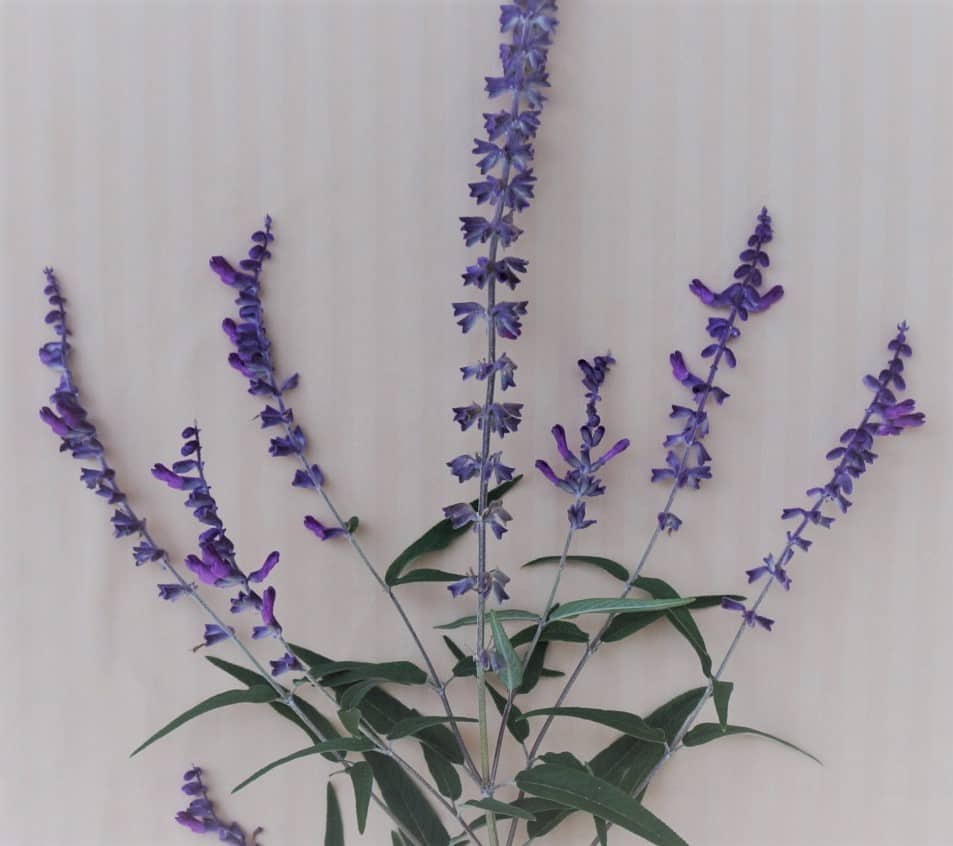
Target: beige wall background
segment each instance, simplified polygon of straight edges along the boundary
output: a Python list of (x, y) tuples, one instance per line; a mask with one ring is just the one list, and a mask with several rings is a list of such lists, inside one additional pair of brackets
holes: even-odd
[[(287, 485), (292, 466), (272, 459), (217, 326), (232, 304), (205, 266), (215, 252), (237, 257), (265, 210), (275, 215), (278, 239), (267, 277), (267, 309), (281, 367), (304, 374), (294, 403), (342, 509), (362, 516), (362, 541), (382, 566), (462, 494), (442, 463), (475, 443), (451, 424), (449, 408), (472, 398), (455, 367), (477, 355), (479, 339), (458, 335), (448, 304), (462, 296), (458, 275), (475, 254), (459, 242), (457, 216), (470, 213), (471, 139), (481, 131), (482, 76), (496, 71), (496, 8), (494, 2), (6, 2), (0, 4), (0, 252), (4, 257), (1, 563), (3, 569), (0, 842), (14, 846), (171, 846), (195, 839), (170, 821), (182, 803), (178, 777), (191, 761), (205, 766), (223, 816), (266, 827), (267, 846), (322, 842), (325, 764), (304, 759), (231, 798), (228, 789), (260, 765), (303, 745), (296, 729), (250, 706), (193, 723), (130, 762), (128, 752), (162, 723), (230, 681), (192, 652), (204, 622), (188, 604), (164, 605), (154, 597), (158, 572), (131, 566), (129, 544), (111, 539), (107, 508), (78, 484), (78, 470), (35, 418), (52, 385), (34, 355), (45, 338), (41, 267), (55, 265), (71, 303), (81, 387), (130, 494), (177, 559), (193, 549), (195, 529), (177, 496), (150, 480), (148, 466), (175, 454), (179, 429), (197, 415), (206, 431), (208, 468), (239, 549), (250, 563), (279, 547), (279, 614), (291, 638), (342, 657), (413, 658), (412, 647), (385, 600), (343, 546), (313, 544), (299, 524), (313, 500)], [(523, 471), (554, 452), (547, 430), (557, 420), (576, 427), (582, 411), (574, 359), (611, 349), (620, 361), (605, 394), (609, 432), (635, 444), (606, 474), (609, 487), (577, 549), (633, 563), (666, 494), (646, 481), (682, 390), (668, 376), (667, 353), (680, 347), (697, 362), (707, 313), (685, 290), (692, 276), (723, 284), (763, 202), (776, 218), (770, 279), (787, 287), (784, 303), (746, 325), (737, 368), (721, 379), (733, 398), (713, 414), (714, 481), (681, 499), (684, 531), (661, 544), (648, 569), (688, 592), (745, 591), (743, 571), (784, 540), (780, 506), (802, 504), (804, 489), (828, 478), (824, 455), (869, 399), (859, 378), (881, 364), (896, 321), (911, 321), (910, 390), (930, 417), (927, 428), (880, 444), (881, 459), (858, 488), (855, 508), (796, 565), (794, 591), (768, 601), (776, 632), (745, 639), (733, 665), (733, 720), (781, 734), (823, 757), (823, 769), (768, 742), (742, 738), (681, 753), (658, 782), (648, 804), (694, 844), (951, 844), (950, 520), (953, 498), (950, 470), (953, 182), (953, 6), (946, 2), (565, 2), (551, 64), (553, 88), (538, 146), (539, 201), (524, 218), (530, 312), (524, 337), (513, 349), (526, 421), (505, 452)], [(672, 633), (657, 629), (601, 652), (571, 702), (645, 711), (698, 681), (695, 655)], [(558, 549), (567, 502), (533, 472), (508, 503), (517, 520), (492, 560), (512, 575), (516, 605), (538, 607), (549, 579), (518, 564)], [(431, 626), (464, 612), (440, 587), (410, 586), (403, 598), (447, 672), (450, 658)], [(610, 732), (576, 721), (552, 736), (579, 754), (606, 745)], [(580, 570), (565, 580), (564, 597), (615, 592), (602, 574)], [(713, 655), (724, 650), (736, 618), (706, 611), (702, 620)], [(545, 842), (588, 843), (590, 827), (579, 820)], [(340, 784), (349, 838), (357, 838), (348, 786)], [(467, 567), (474, 547), (461, 544), (446, 565)], [(376, 813), (365, 842), (390, 842)], [(474, 708), (462, 683), (455, 694), (464, 714)], [(540, 704), (556, 695), (558, 681), (539, 687)]]

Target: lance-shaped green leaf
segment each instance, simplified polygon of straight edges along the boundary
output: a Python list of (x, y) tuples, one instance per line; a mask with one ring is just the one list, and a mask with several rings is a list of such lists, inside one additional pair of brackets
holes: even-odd
[(209, 697), (186, 711), (171, 721), (135, 749), (130, 755), (131, 757), (186, 723), (195, 718), (214, 710), (233, 705), (247, 703), (261, 704), (275, 701), (278, 697), (277, 693), (271, 686), (257, 685), (247, 689), (238, 689), (226, 691)]
[(370, 765), (363, 760), (351, 766), (347, 771), (354, 791), (357, 823), (359, 833), (364, 833), (373, 786), (373, 775)]
[[(432, 527), (403, 551), (389, 566), (385, 575), (385, 581), (390, 587), (398, 584), (404, 571), (410, 564), (423, 556), (449, 547), (452, 542), (466, 534), (469, 527), (453, 528), (450, 519), (444, 519)], [(488, 501), (500, 499), (522, 479), (522, 474), (498, 486), (488, 492)], [(471, 504), (473, 508), (477, 508), (479, 503), (475, 499)]]
[(413, 570), (395, 581), (394, 586), (416, 583), (451, 582), (458, 581), (464, 578), (463, 574), (452, 573), (436, 569), (422, 568)]
[(347, 687), (340, 695), (338, 700), (342, 710), (348, 710), (357, 709), (366, 696), (377, 688), (377, 682), (373, 680), (368, 680), (355, 683)]
[(258, 770), (238, 784), (231, 792), (236, 793), (272, 770), (294, 760), (316, 754), (328, 752), (366, 752), (374, 748), (374, 744), (370, 741), (362, 738), (335, 738), (298, 751), (271, 762)]
[[(505, 610), (496, 611), (498, 621), (502, 622), (519, 621), (531, 621), (538, 622), (540, 618), (538, 614), (529, 611), (518, 609), (507, 609)], [(436, 629), (443, 630), (450, 630), (467, 626), (473, 626), (477, 624), (478, 618), (474, 615), (469, 615), (445, 624), (435, 626)]]
[(441, 794), (455, 801), (462, 795), (462, 784), (458, 773), (453, 765), (442, 755), (426, 745), (422, 745), (423, 752), (426, 764), (436, 786)]
[[(712, 663), (703, 637), (688, 608), (675, 608), (667, 611), (666, 615), (669, 621), (689, 643), (695, 651), (699, 658), (703, 672), (706, 676), (710, 676)], [(673, 587), (663, 580), (655, 578), (640, 577), (635, 583), (636, 587), (647, 592), (654, 598), (665, 599), (679, 598), (679, 594)]]
[(529, 794), (553, 801), (572, 809), (581, 811), (619, 826), (659, 846), (687, 846), (686, 842), (664, 823), (628, 794), (603, 779), (579, 770), (550, 764), (546, 764), (520, 772), (516, 777), (517, 786)]
[[(627, 793), (631, 793), (665, 754), (664, 747), (656, 743), (651, 743), (628, 736), (623, 736), (616, 739), (589, 761), (588, 767), (594, 775), (608, 781)], [(671, 743), (684, 721), (694, 709), (707, 690), (703, 686), (679, 695), (658, 708), (646, 717), (646, 723), (665, 732), (667, 740)], [(539, 838), (551, 832), (573, 812), (563, 809), (537, 812), (537, 822), (528, 824), (528, 832), (531, 836)]]
[[(608, 558), (596, 556), (578, 555), (570, 555), (566, 557), (567, 564), (574, 563), (589, 565), (597, 567), (622, 582), (627, 582), (629, 575), (627, 569), (619, 563)], [(524, 567), (531, 567), (546, 564), (559, 564), (562, 556), (556, 555), (549, 555), (534, 559), (522, 565)]]
[(811, 759), (817, 763), (822, 764), (820, 759), (796, 745), (771, 734), (748, 727), (728, 724), (723, 730), (718, 723), (702, 723), (697, 725), (684, 736), (683, 741), (685, 746), (698, 746), (728, 736), (742, 734), (750, 734), (770, 739)]
[(727, 727), (728, 705), (733, 689), (734, 684), (730, 682), (726, 682), (716, 679), (712, 679), (713, 689), (712, 694), (721, 729), (724, 733)]
[(324, 846), (344, 846), (344, 838), (343, 821), (339, 804), (333, 786), (329, 780), (327, 785), (326, 800), (327, 810)]
[(349, 661), (325, 661), (310, 665), (309, 670), (311, 676), (327, 687), (338, 687), (371, 680), (381, 683), (390, 683), (406, 685), (421, 685), (426, 683), (428, 677), (424, 671), (409, 661), (382, 662), (378, 663)]
[(360, 735), (361, 712), (356, 708), (350, 709), (341, 709), (338, 714), (339, 719), (344, 726), (351, 734), (356, 736)]
[[(285, 703), (276, 701), (268, 703), (271, 708), (284, 718), (295, 724), (305, 732), (313, 743), (339, 736), (338, 732), (330, 722), (308, 702), (298, 697), (293, 697), (296, 708), (306, 717), (309, 723), (321, 732), (321, 736), (317, 735), (301, 717)], [(213, 656), (206, 656), (206, 660), (249, 687), (259, 686), (265, 682), (264, 677), (251, 670)], [(331, 761), (337, 760), (335, 755), (325, 752), (324, 757)], [(288, 690), (282, 687), (282, 695), (286, 697)]]
[(387, 734), (388, 738), (394, 740), (414, 735), (430, 727), (454, 721), (458, 723), (477, 723), (478, 719), (455, 716), (451, 718), (444, 715), (438, 716), (415, 716), (404, 718), (393, 724)]
[[(586, 632), (573, 623), (566, 621), (550, 621), (542, 630), (539, 638), (540, 642), (552, 642), (556, 641), (588, 643), (589, 637)], [(520, 630), (510, 639), (514, 648), (531, 642), (536, 633), (537, 625), (532, 625)]]
[(667, 599), (644, 599), (615, 597), (613, 598), (602, 598), (584, 599), (567, 602), (552, 611), (549, 617), (549, 621), (569, 619), (591, 613), (649, 613), (687, 605), (693, 602), (693, 598)]
[(374, 778), (380, 790), (382, 798), (400, 825), (416, 839), (427, 846), (446, 846), (450, 838), (440, 819), (419, 788), (400, 766), (390, 758), (378, 753), (369, 753), (365, 756), (373, 771)]
[(601, 724), (635, 738), (651, 743), (664, 744), (666, 740), (665, 731), (654, 727), (637, 715), (622, 711), (580, 707), (553, 707), (533, 710), (523, 713), (523, 720), (534, 716), (551, 715), (577, 718)]
[(508, 691), (514, 691), (520, 686), (523, 676), (522, 663), (512, 646), (509, 639), (497, 617), (497, 612), (490, 610), (487, 615), (493, 635), (496, 652), (504, 664), (498, 672), (498, 676)]
[(513, 804), (489, 798), (478, 800), (472, 800), (464, 803), (464, 806), (476, 808), (493, 813), (498, 817), (508, 817), (521, 819), (530, 821), (535, 820), (535, 815), (529, 811)]
[[(515, 706), (511, 706), (510, 713), (507, 723), (507, 729), (518, 742), (522, 743), (527, 740), (529, 733), (529, 726), (527, 722), (523, 720), (521, 711)], [(488, 684), (487, 689), (491, 696), (498, 711), (502, 715), (505, 711), (507, 698), (501, 695), (493, 686)]]

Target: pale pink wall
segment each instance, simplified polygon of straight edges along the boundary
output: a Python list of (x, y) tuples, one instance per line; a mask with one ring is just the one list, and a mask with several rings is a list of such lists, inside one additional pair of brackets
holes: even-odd
[[(33, 353), (44, 339), (41, 267), (54, 263), (71, 301), (82, 386), (129, 489), (178, 557), (189, 551), (193, 528), (176, 497), (149, 480), (148, 465), (173, 453), (179, 428), (197, 414), (207, 432), (209, 468), (240, 547), (254, 561), (276, 545), (284, 552), (276, 580), (292, 637), (343, 657), (413, 657), (405, 633), (344, 547), (315, 545), (299, 526), (310, 499), (286, 486), (292, 468), (268, 458), (240, 380), (228, 369), (218, 324), (231, 302), (204, 266), (212, 252), (237, 253), (266, 209), (279, 229), (266, 303), (281, 362), (304, 373), (295, 405), (345, 511), (359, 513), (368, 551), (384, 563), (460, 493), (442, 463), (474, 442), (453, 427), (448, 408), (471, 399), (455, 368), (476, 355), (478, 339), (460, 338), (448, 310), (467, 259), (455, 217), (470, 213), (471, 138), (480, 131), (482, 76), (496, 70), (494, 2), (7, 2), (0, 4), (0, 253), (3, 258), (0, 562), (3, 569), (0, 842), (6, 846), (152, 846), (193, 842), (170, 819), (180, 803), (177, 778), (190, 760), (206, 765), (225, 813), (268, 827), (267, 844), (320, 843), (326, 766), (307, 759), (229, 799), (226, 790), (259, 765), (301, 745), (295, 730), (250, 707), (191, 725), (130, 762), (126, 753), (168, 718), (229, 683), (190, 652), (203, 622), (187, 605), (165, 606), (153, 598), (156, 575), (131, 567), (127, 545), (110, 539), (105, 506), (85, 492), (34, 414), (50, 387)], [(770, 597), (776, 632), (745, 641), (733, 669), (733, 719), (785, 735), (823, 757), (824, 769), (761, 741), (741, 739), (679, 754), (649, 804), (694, 844), (910, 846), (950, 843), (950, 529), (953, 501), (950, 477), (953, 181), (952, 6), (925, 2), (565, 2), (552, 61), (552, 97), (538, 145), (538, 203), (524, 218), (530, 309), (525, 337), (514, 348), (527, 422), (506, 448), (521, 469), (552, 453), (547, 428), (580, 415), (574, 358), (611, 349), (620, 361), (607, 390), (606, 422), (635, 446), (611, 468), (584, 550), (633, 562), (664, 495), (646, 481), (679, 391), (666, 370), (670, 349), (700, 350), (706, 313), (685, 289), (692, 276), (724, 280), (762, 202), (776, 217), (770, 276), (789, 292), (775, 311), (748, 324), (738, 348), (740, 367), (723, 378), (733, 398), (713, 415), (714, 481), (678, 509), (687, 522), (647, 569), (690, 591), (744, 590), (744, 572), (783, 537), (778, 511), (826, 476), (824, 454), (868, 399), (859, 377), (882, 363), (884, 344), (898, 318), (912, 322), (911, 391), (931, 417), (928, 428), (882, 446), (882, 458), (859, 488), (854, 511), (820, 539), (789, 594)], [(572, 702), (644, 710), (698, 681), (695, 658), (680, 640), (657, 631), (601, 652)], [(510, 571), (519, 605), (536, 606), (541, 583), (516, 565), (558, 547), (566, 502), (534, 477), (509, 502), (517, 521), (493, 560)], [(405, 588), (409, 612), (426, 627), (462, 612), (439, 588)], [(609, 733), (577, 721), (561, 735), (577, 753), (605, 744)], [(735, 619), (710, 611), (703, 619), (713, 653), (723, 650)], [(564, 597), (615, 589), (588, 571), (566, 579)], [(588, 843), (589, 827), (566, 827), (547, 844)], [(375, 814), (367, 843), (384, 844), (387, 831)], [(472, 549), (457, 548), (452, 560), (463, 568)]]

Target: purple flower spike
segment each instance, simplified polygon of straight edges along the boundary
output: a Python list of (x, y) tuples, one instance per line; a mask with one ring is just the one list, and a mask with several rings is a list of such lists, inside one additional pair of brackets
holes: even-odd
[[(707, 465), (712, 459), (700, 442), (708, 433), (708, 417), (705, 409), (710, 399), (720, 406), (729, 397), (729, 393), (713, 383), (719, 366), (724, 361), (730, 369), (736, 366), (736, 356), (728, 344), (742, 334), (735, 322), (747, 320), (749, 314), (765, 311), (784, 295), (780, 285), (763, 294), (759, 292), (763, 279), (762, 268), (768, 267), (769, 259), (763, 247), (773, 239), (770, 215), (763, 208), (754, 231), (740, 257), (742, 263), (733, 274), (736, 281), (720, 292), (714, 292), (698, 279), (693, 279), (688, 288), (705, 305), (715, 309), (728, 309), (728, 318), (710, 317), (706, 329), (713, 342), (701, 351), (701, 357), (712, 359), (707, 378), (703, 379), (692, 372), (680, 351), (673, 352), (669, 359), (674, 378), (691, 391), (694, 397), (694, 409), (674, 405), (671, 417), (682, 420), (682, 429), (667, 436), (663, 444), (667, 450), (665, 468), (652, 469), (651, 482), (672, 481), (676, 488), (689, 487), (697, 490), (702, 480), (712, 477)], [(675, 530), (664, 524), (660, 515), (660, 530)], [(684, 448), (680, 454), (671, 449), (680, 446)]]
[(621, 439), (597, 458), (592, 458), (591, 451), (600, 445), (606, 434), (596, 407), (601, 398), (599, 391), (615, 359), (608, 355), (598, 356), (591, 362), (580, 360), (578, 364), (583, 375), (582, 383), (586, 389), (586, 423), (580, 428), (581, 444), (577, 455), (568, 446), (565, 429), (557, 424), (551, 430), (557, 450), (569, 469), (565, 476), (560, 477), (546, 461), (537, 459), (535, 466), (551, 483), (575, 497), (575, 502), (568, 510), (569, 523), (573, 530), (584, 529), (597, 521), (586, 519), (586, 511), (583, 499), (603, 494), (605, 490), (603, 483), (594, 475), (599, 469), (628, 448), (629, 439)]
[(747, 626), (759, 625), (770, 630), (773, 621), (757, 616), (754, 612), (772, 582), (776, 581), (787, 591), (793, 582), (786, 571), (797, 551), (807, 553), (813, 542), (804, 536), (805, 529), (813, 525), (829, 529), (835, 519), (823, 513), (826, 502), (835, 502), (843, 514), (852, 506), (847, 496), (852, 493), (855, 482), (878, 457), (871, 449), (876, 437), (901, 434), (908, 426), (894, 426), (892, 422), (913, 415), (912, 427), (920, 426), (926, 421), (923, 412), (914, 412), (915, 404), (912, 399), (898, 400), (896, 393), (907, 387), (901, 374), (904, 368), (903, 359), (912, 356), (912, 349), (906, 340), (907, 325), (902, 323), (897, 326), (897, 334), (886, 346), (894, 355), (877, 378), (868, 374), (862, 382), (875, 393), (858, 426), (846, 430), (841, 436), (840, 445), (827, 453), (827, 459), (837, 462), (828, 484), (809, 488), (806, 495), (815, 501), (807, 507), (789, 507), (782, 510), (781, 519), (798, 521), (795, 529), (786, 532), (786, 543), (778, 556), (768, 555), (763, 560), (763, 565), (747, 571), (749, 584), (764, 578), (770, 579), (751, 612), (734, 600), (724, 599), (721, 604), (727, 609), (743, 611)]
[[(487, 291), (486, 303), (471, 301), (453, 303), (453, 312), (463, 333), (472, 330), (480, 320), (488, 322), (486, 357), (460, 368), (463, 379), (485, 382), (485, 400), (453, 408), (454, 420), (464, 432), (475, 426), (500, 438), (517, 431), (522, 419), (522, 404), (494, 402), (497, 381), (502, 392), (514, 387), (517, 365), (506, 352), (497, 352), (497, 340), (513, 341), (521, 336), (528, 300), (499, 300), (495, 294), (498, 283), (514, 290), (529, 266), (525, 259), (502, 255), (523, 233), (513, 220), (534, 200), (537, 178), (532, 172), (533, 140), (539, 127), (544, 98), (541, 90), (549, 85), (545, 67), (556, 24), (554, 0), (520, 0), (502, 7), (501, 30), (510, 39), (500, 47), (501, 75), (486, 78), (486, 92), (492, 98), (505, 96), (508, 102), (497, 111), (483, 114), (486, 138), (475, 139), (473, 148), (481, 178), (469, 184), (470, 195), (478, 205), (487, 204), (486, 216), (470, 215), (459, 218), (466, 246), (486, 245), (486, 254), (477, 258), (462, 275), (464, 285)], [(498, 484), (513, 479), (513, 468), (503, 464), (499, 453), (490, 453), (486, 436), (480, 452), (473, 456), (464, 454), (447, 462), (452, 473), (461, 482), (476, 478), (481, 482), (480, 509), (487, 509), (476, 521), (459, 503), (444, 510), (464, 525), (473, 522), (482, 534), (488, 528), (500, 539), (510, 515), (500, 507), (488, 509), (486, 481), (495, 475)]]
[(220, 841), (230, 843), (234, 846), (257, 846), (257, 835), (263, 830), (258, 828), (247, 838), (241, 826), (236, 822), (226, 824), (217, 816), (213, 804), (209, 798), (207, 789), (202, 780), (202, 771), (195, 766), (185, 774), (182, 792), (193, 798), (187, 809), (178, 812), (175, 817), (176, 822), (197, 834), (216, 833)]
[(304, 519), (304, 523), (305, 527), (323, 541), (348, 534), (344, 528), (336, 527), (327, 527), (311, 515), (307, 515)]

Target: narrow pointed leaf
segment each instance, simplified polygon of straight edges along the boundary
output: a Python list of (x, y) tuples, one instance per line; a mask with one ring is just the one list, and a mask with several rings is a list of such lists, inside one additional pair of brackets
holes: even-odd
[(712, 694), (720, 726), (722, 732), (726, 731), (729, 701), (733, 690), (733, 683), (719, 680), (713, 678), (713, 692)]
[(439, 792), (443, 795), (455, 801), (462, 795), (462, 784), (458, 773), (453, 765), (443, 756), (429, 747), (424, 745), (422, 749), (427, 767)]
[(131, 758), (155, 742), (169, 734), (176, 729), (195, 718), (211, 711), (236, 704), (253, 703), (261, 704), (275, 701), (278, 697), (276, 692), (271, 686), (257, 685), (247, 689), (238, 689), (226, 691), (209, 697), (186, 711), (171, 721), (135, 749), (130, 755)]
[[(622, 582), (627, 582), (629, 575), (627, 569), (619, 563), (610, 559), (597, 556), (571, 555), (566, 558), (567, 563), (577, 563), (595, 566)], [(522, 565), (524, 567), (530, 567), (545, 564), (558, 564), (562, 557), (558, 555), (550, 555), (534, 559)]]
[(596, 816), (594, 820), (597, 836), (600, 846), (608, 846), (608, 835), (606, 822)]
[[(296, 712), (283, 702), (270, 702), (269, 705), (274, 711), (300, 728), (306, 733), (314, 744), (323, 740), (338, 737), (339, 733), (329, 721), (310, 703), (298, 697), (293, 697), (296, 706), (312, 725), (321, 732), (320, 737), (308, 726)], [(213, 656), (206, 656), (206, 660), (249, 687), (261, 685), (265, 679), (255, 672)], [(323, 757), (330, 761), (337, 760), (334, 754), (325, 753)], [(287, 689), (283, 688), (283, 695), (287, 695)]]
[[(668, 620), (689, 643), (698, 655), (704, 675), (710, 677), (711, 673), (712, 662), (703, 637), (688, 608), (672, 608), (665, 613)], [(652, 597), (662, 599), (670, 599), (679, 598), (679, 594), (673, 587), (663, 580), (655, 578), (640, 577), (635, 583), (636, 587), (649, 593)]]
[(333, 786), (329, 780), (327, 787), (326, 797), (327, 811), (324, 846), (344, 846), (344, 838), (343, 821), (340, 808)]
[(419, 841), (427, 846), (445, 846), (450, 838), (440, 819), (415, 782), (391, 759), (378, 753), (369, 753), (365, 756), (373, 771), (374, 779), (380, 790), (383, 800), (403, 828)]
[(664, 823), (625, 792), (603, 779), (577, 770), (550, 764), (545, 764), (522, 772), (516, 776), (516, 783), (519, 788), (532, 795), (551, 800), (615, 824), (659, 846), (687, 846), (686, 842)]
[(648, 613), (665, 610), (690, 604), (694, 598), (670, 599), (650, 599), (620, 598), (616, 597), (575, 600), (562, 605), (551, 612), (549, 620), (557, 620), (570, 619), (584, 614), (595, 613)]
[(294, 760), (316, 754), (328, 752), (366, 752), (375, 747), (370, 741), (358, 738), (337, 738), (332, 740), (322, 742), (290, 754), (274, 761), (266, 765), (238, 784), (231, 792), (236, 793), (272, 770)]
[[(386, 735), (398, 721), (411, 717), (422, 716), (415, 710), (410, 708), (380, 688), (372, 688), (364, 697), (361, 703), (361, 714), (376, 732)], [(417, 738), (422, 744), (429, 746), (455, 764), (462, 764), (464, 759), (461, 751), (452, 732), (443, 725), (435, 725), (419, 731)]]
[[(442, 716), (414, 716), (403, 719), (394, 724), (388, 732), (387, 738), (394, 740), (414, 735), (425, 729), (433, 726), (451, 722), (451, 717)], [(456, 717), (452, 718), (458, 723), (478, 723), (477, 719), (466, 717)]]
[(472, 800), (464, 803), (465, 806), (479, 809), (493, 813), (498, 817), (508, 817), (521, 819), (530, 821), (535, 820), (535, 815), (529, 811), (514, 805), (490, 798), (486, 798), (479, 800)]
[[(413, 562), (425, 555), (447, 548), (453, 541), (466, 534), (469, 527), (454, 529), (449, 519), (444, 519), (432, 527), (397, 556), (388, 568), (385, 575), (385, 582), (390, 586), (396, 585), (407, 567)], [(500, 499), (522, 479), (522, 474), (498, 486), (488, 492), (488, 501)], [(474, 501), (470, 504), (475, 508), (479, 505)]]
[(496, 650), (504, 665), (498, 672), (498, 676), (508, 691), (514, 691), (520, 686), (523, 676), (522, 663), (512, 646), (509, 639), (496, 615), (496, 611), (489, 611), (488, 616)]
[[(664, 755), (664, 747), (628, 736), (620, 736), (589, 761), (589, 768), (594, 775), (609, 782), (630, 794)], [(646, 723), (665, 732), (669, 743), (673, 740), (675, 734), (706, 692), (706, 688), (699, 687), (679, 695), (658, 708), (646, 717)], [(537, 821), (528, 825), (527, 830), (531, 836), (539, 838), (549, 833), (568, 817), (573, 811), (563, 809), (537, 812)]]
[[(566, 621), (549, 621), (540, 634), (540, 642), (549, 642), (558, 641), (588, 643), (589, 637), (586, 632), (573, 623)], [(532, 625), (520, 630), (511, 639), (512, 646), (517, 647), (531, 642), (536, 633), (537, 625)]]
[(464, 578), (463, 574), (452, 573), (435, 569), (420, 568), (412, 571), (396, 580), (393, 586), (397, 586), (414, 583), (437, 582), (452, 582), (460, 580)]
[[(518, 609), (508, 609), (494, 612), (500, 622), (519, 621), (531, 621), (538, 622), (540, 618), (538, 614), (529, 611)], [(474, 615), (470, 615), (445, 624), (435, 626), (436, 629), (443, 630), (450, 630), (466, 626), (475, 626), (478, 618)]]
[(820, 759), (796, 745), (771, 734), (747, 727), (728, 724), (723, 731), (718, 723), (702, 723), (697, 725), (686, 734), (683, 741), (686, 746), (698, 746), (728, 736), (740, 734), (751, 734), (769, 739), (781, 744), (808, 757), (817, 763), (822, 764)]
[(353, 708), (351, 709), (341, 709), (338, 715), (341, 722), (347, 730), (351, 734), (356, 736), (360, 734), (360, 730), (361, 714), (359, 709)]
[[(522, 713), (516, 706), (512, 706), (510, 712), (507, 722), (507, 729), (514, 737), (518, 742), (522, 743), (529, 737), (529, 726), (527, 722), (522, 719)], [(491, 685), (487, 685), (487, 689), (491, 696), (498, 711), (501, 715), (504, 713), (507, 698), (503, 696)]]
[(411, 662), (405, 661), (382, 662), (378, 663), (347, 661), (340, 662), (326, 661), (310, 664), (309, 671), (311, 676), (321, 681), (322, 686), (337, 687), (352, 684), (356, 682), (372, 680), (381, 683), (390, 683), (408, 685), (421, 685), (426, 683), (428, 677), (424, 671)]
[(355, 683), (347, 688), (341, 695), (338, 702), (343, 710), (347, 710), (356, 709), (370, 692), (376, 689), (376, 682), (372, 680)]
[(665, 731), (654, 727), (638, 716), (624, 711), (577, 707), (557, 707), (537, 709), (523, 713), (523, 720), (535, 716), (550, 715), (579, 718), (607, 726), (632, 737), (652, 743), (662, 744), (666, 742)]
[(364, 761), (360, 761), (348, 769), (348, 774), (351, 780), (355, 796), (355, 802), (358, 830), (362, 835), (365, 829), (373, 785), (373, 775), (370, 765)]

